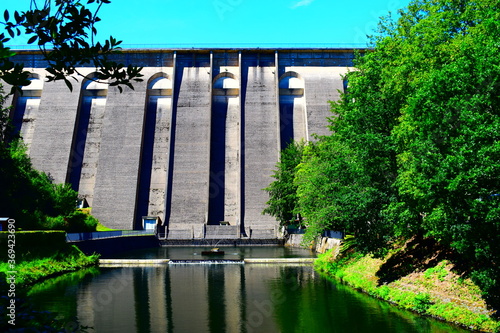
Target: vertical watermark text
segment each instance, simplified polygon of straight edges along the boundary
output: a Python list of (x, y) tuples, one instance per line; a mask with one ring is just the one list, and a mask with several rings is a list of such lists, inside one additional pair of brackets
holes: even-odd
[(8, 265), (9, 271), (7, 272), (8, 294), (9, 302), (7, 308), (7, 315), (9, 324), (15, 326), (16, 314), (16, 277), (17, 271), (15, 271), (16, 267), (16, 242), (15, 219), (8, 219), (8, 240), (7, 249)]

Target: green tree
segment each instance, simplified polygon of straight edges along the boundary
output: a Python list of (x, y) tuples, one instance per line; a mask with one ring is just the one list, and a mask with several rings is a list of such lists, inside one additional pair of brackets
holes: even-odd
[(95, 66), (98, 79), (110, 81), (110, 86), (117, 86), (121, 92), (123, 85), (133, 89), (132, 81), (142, 81), (140, 72), (142, 68), (120, 64), (110, 60), (110, 56), (120, 52), (120, 46), (121, 42), (111, 37), (103, 43), (94, 41), (97, 31), (95, 24), (101, 20), (97, 15), (102, 5), (109, 4), (110, 0), (89, 0), (85, 1), (73, 0), (31, 0), (29, 9), (25, 11), (15, 11), (11, 14), (7, 9), (3, 14), (3, 19), (0, 23), (4, 26), (6, 33), (0, 34), (0, 79), (15, 87), (29, 85), (29, 72), (25, 71), (23, 64), (14, 62), (11, 58), (15, 55), (5, 44), (12, 38), (22, 35), (29, 36), (28, 44), (36, 43), (48, 64), (46, 69), (48, 73), (47, 77), (48, 81), (63, 80), (71, 91), (72, 85), (68, 78), (76, 78), (83, 75), (78, 71), (78, 67), (90, 65)]
[(373, 48), (357, 58), (356, 69), (346, 75), (350, 87), (338, 103), (333, 104), (331, 122), (332, 135), (313, 146), (306, 152), (297, 177), (300, 208), (310, 229), (317, 233), (326, 227), (345, 228), (346, 232), (353, 233), (367, 251), (387, 248), (393, 239), (417, 234), (434, 238), (444, 245), (451, 247), (469, 263), (474, 278), (490, 296), (491, 304), (500, 304), (497, 298), (500, 272), (500, 183), (499, 179), (500, 169), (500, 56), (497, 49), (500, 36), (500, 2), (492, 0), (416, 0), (400, 13), (398, 21), (383, 17), (373, 41)]
[(300, 163), (305, 144), (305, 142), (296, 142), (292, 141), (280, 154), (280, 160), (276, 166), (277, 169), (272, 176), (275, 180), (264, 190), (268, 192), (270, 198), (262, 214), (268, 214), (275, 217), (279, 221), (281, 225), (293, 224), (297, 215), (301, 219), (296, 209), (298, 201), (297, 192), (297, 187), (294, 183), (295, 174), (297, 165)]
[(72, 227), (72, 223), (55, 225), (50, 218), (58, 217), (61, 221), (75, 214), (78, 194), (67, 184), (53, 184), (52, 180), (44, 173), (38, 171), (33, 168), (22, 141), (13, 141), (7, 149), (0, 149), (0, 185), (2, 189), (0, 193), (0, 212), (1, 216), (15, 217), (17, 226), (24, 229), (62, 229), (67, 230)]
[(341, 140), (340, 136), (332, 135), (306, 147), (301, 164), (297, 168), (295, 183), (297, 187), (298, 203), (298, 210), (304, 217), (306, 227), (305, 243), (315, 240), (324, 230), (336, 230), (356, 235), (360, 250), (375, 251), (386, 248), (387, 225), (380, 211), (386, 203), (386, 194), (379, 190), (376, 183), (372, 182), (372, 176), (367, 168), (371, 166), (363, 160), (365, 156), (352, 147), (345, 141)]
[[(401, 113), (399, 124), (394, 129), (393, 136), (398, 148), (399, 173), (396, 185), (401, 195), (401, 217), (419, 215), (420, 228), (428, 235), (453, 248), (471, 263), (473, 275), (485, 291), (490, 291), (490, 297), (498, 298), (492, 303), (500, 304), (498, 297), (498, 277), (500, 273), (500, 202), (497, 195), (500, 191), (500, 144), (500, 57), (497, 52), (500, 35), (500, 3), (496, 1), (473, 1), (451, 2), (447, 1), (415, 3), (405, 16), (416, 22), (413, 28), (400, 36), (399, 49), (412, 49), (414, 61), (419, 67), (409, 72), (413, 78), (412, 91)], [(422, 17), (422, 10), (427, 14)]]
[[(16, 219), (16, 226), (23, 229), (60, 229), (68, 231), (95, 231), (98, 222), (93, 217), (76, 210), (76, 205), (78, 193), (72, 190), (70, 184), (54, 184), (48, 175), (34, 169), (26, 152), (26, 148), (20, 138), (13, 138), (9, 116), (9, 108), (4, 108), (0, 105), (0, 216), (12, 217)], [(0, 103), (4, 102), (3, 92), (0, 84)]]
[(357, 56), (355, 65), (357, 70), (348, 73), (345, 78), (348, 82), (348, 93), (342, 93), (340, 101), (332, 103), (333, 116), (329, 120), (332, 134), (321, 139), (305, 156), (296, 179), (299, 193), (300, 210), (304, 217), (308, 228), (307, 239), (312, 240), (324, 230), (330, 228), (356, 235), (360, 249), (367, 251), (385, 250), (389, 242), (399, 233), (409, 233), (408, 229), (401, 226), (388, 209), (398, 200), (398, 194), (393, 185), (397, 175), (396, 151), (391, 134), (399, 116), (399, 109), (403, 104), (407, 91), (406, 87), (388, 79), (392, 74), (387, 71), (397, 53), (390, 48), (376, 49)]

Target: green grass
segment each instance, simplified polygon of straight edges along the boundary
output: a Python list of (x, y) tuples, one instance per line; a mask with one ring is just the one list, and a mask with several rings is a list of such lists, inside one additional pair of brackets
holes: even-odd
[(99, 222), (97, 226), (96, 231), (114, 231), (118, 229), (115, 229), (109, 228), (103, 225)]
[[(10, 263), (7, 260), (7, 250), (0, 254), (2, 260), (0, 264), (0, 273), (6, 273), (12, 271), (16, 271), (16, 283), (18, 287), (21, 287), (32, 284), (44, 279), (67, 272), (75, 271), (81, 268), (96, 265), (98, 261), (98, 256), (87, 256), (75, 246), (67, 244), (65, 240), (65, 233), (62, 231), (17, 231), (15, 235), (15, 266), (11, 267)], [(7, 234), (1, 232), (0, 237), (0, 244), (7, 248)]]
[(349, 285), (370, 295), (393, 303), (400, 307), (426, 315), (434, 316), (443, 320), (461, 325), (468, 328), (486, 332), (500, 332), (500, 323), (488, 315), (485, 303), (481, 296), (481, 290), (468, 279), (458, 276), (451, 271), (452, 264), (446, 260), (441, 261), (435, 266), (420, 272), (414, 272), (389, 283), (379, 283), (377, 273), (390, 256), (383, 259), (376, 259), (368, 255), (364, 256), (351, 250), (348, 255), (342, 255), (334, 260), (331, 253), (321, 254), (315, 264), (317, 270), (329, 276), (341, 280)]
[[(33, 284), (44, 279), (64, 273), (78, 270), (82, 268), (96, 265), (98, 261), (98, 255), (87, 256), (80, 251), (76, 246), (71, 246), (64, 250), (58, 250), (50, 255), (39, 257), (34, 255), (31, 259), (24, 257), (21, 261), (17, 262), (15, 267), (16, 285), (21, 287)], [(0, 272), (6, 273), (12, 270), (7, 263), (0, 263)], [(45, 250), (44, 253), (49, 252)]]
[[(28, 288), (49, 278), (61, 275), (68, 272), (79, 272), (82, 268), (96, 266), (98, 261), (98, 255), (87, 256), (76, 247), (65, 242), (65, 233), (60, 231), (34, 231), (30, 232), (16, 231), (15, 248), (15, 266), (11, 267), (7, 261), (6, 253), (4, 253), (0, 265), (0, 292), (5, 296), (15, 291), (16, 310), (16, 327), (29, 327), (34, 332), (60, 332), (65, 331), (66, 322), (59, 320), (57, 314), (34, 310), (26, 295)], [(10, 296), (0, 298), (0, 331), (7, 331), (13, 327), (7, 322), (9, 318), (6, 313), (10, 300)], [(15, 271), (15, 290), (11, 286), (11, 281), (7, 280), (11, 271)], [(0, 233), (0, 244), (7, 246), (7, 235)], [(78, 325), (80, 332), (86, 332), (85, 328)]]

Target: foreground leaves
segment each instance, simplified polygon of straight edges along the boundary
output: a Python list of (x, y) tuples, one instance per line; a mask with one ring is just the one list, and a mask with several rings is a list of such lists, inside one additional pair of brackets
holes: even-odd
[(25, 11), (14, 11), (13, 15), (6, 9), (3, 16), (4, 21), (0, 23), (4, 25), (6, 33), (0, 34), (0, 79), (15, 87), (29, 85), (29, 72), (24, 70), (23, 64), (15, 63), (11, 60), (14, 54), (5, 44), (11, 39), (23, 35), (30, 36), (27, 44), (37, 44), (48, 64), (46, 68), (48, 81), (63, 80), (71, 91), (73, 83), (67, 78), (76, 78), (83, 75), (78, 71), (78, 67), (93, 65), (98, 73), (98, 80), (109, 81), (111, 86), (117, 86), (121, 92), (124, 86), (134, 89), (132, 83), (142, 81), (141, 67), (125, 66), (110, 60), (111, 55), (119, 53), (121, 41), (111, 37), (103, 43), (94, 41), (97, 31), (95, 24), (101, 20), (97, 15), (102, 5), (110, 3), (110, 0), (87, 0), (85, 5), (80, 0), (62, 1), (42, 1), (32, 0), (30, 9)]

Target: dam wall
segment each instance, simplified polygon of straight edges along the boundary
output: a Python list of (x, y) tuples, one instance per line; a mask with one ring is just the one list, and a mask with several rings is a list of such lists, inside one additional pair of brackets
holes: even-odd
[(278, 238), (277, 223), (273, 217), (261, 215), (269, 196), (263, 189), (273, 181), (272, 175), (281, 150), (292, 140), (314, 140), (313, 134), (328, 135), (327, 117), (331, 116), (329, 101), (337, 100), (344, 87), (342, 76), (353, 67), (354, 49), (160, 49), (154, 50), (128, 50), (116, 55), (115, 61), (143, 67), (144, 82), (134, 83), (134, 89), (125, 88), (122, 94), (117, 88), (96, 80), (92, 68), (84, 67), (77, 69), (87, 77), (74, 84), (71, 92), (63, 82), (44, 83), (46, 65), (40, 53), (20, 50), (13, 61), (23, 62), (32, 75), (32, 85), (23, 88), (24, 95), (14, 96), (12, 116), (25, 140), (34, 166), (50, 175), (58, 183), (67, 182), (79, 191), (83, 204), (92, 207), (92, 213), (107, 227), (119, 229), (142, 229), (142, 216), (158, 217), (163, 238), (176, 239), (212, 238), (229, 233), (234, 237)]

